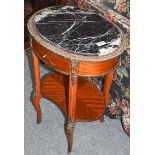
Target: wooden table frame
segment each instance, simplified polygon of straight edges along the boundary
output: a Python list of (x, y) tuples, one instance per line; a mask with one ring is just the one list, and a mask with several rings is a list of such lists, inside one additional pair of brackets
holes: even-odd
[[(42, 49), (40, 44), (33, 39), (32, 40), (32, 46), (34, 50), (34, 52), (32, 52), (33, 58), (34, 71), (35, 81), (35, 93), (33, 97), (33, 104), (37, 113), (37, 123), (41, 123), (42, 117), (42, 115), (40, 105), (40, 99), (45, 96), (44, 95), (41, 90), (41, 84), (40, 75), (39, 60), (40, 58), (47, 64), (52, 67), (56, 68), (57, 71), (60, 71), (60, 74), (64, 73), (66, 75), (68, 71), (68, 73), (69, 79), (68, 77), (69, 82), (68, 83), (69, 87), (68, 93), (69, 91), (68, 102), (67, 115), (66, 129), (68, 144), (68, 152), (71, 152), (73, 143), (73, 135), (75, 123), (77, 121), (88, 121), (96, 119), (100, 119), (102, 123), (104, 119), (104, 111), (107, 105), (109, 104), (110, 100), (110, 92), (109, 92), (112, 81), (113, 73), (112, 71), (117, 64), (119, 63), (120, 57), (120, 56), (117, 57), (112, 59), (112, 62), (111, 60), (100, 62), (83, 62), (75, 60), (68, 60), (62, 57), (58, 55), (53, 59), (50, 59), (50, 54), (52, 55), (53, 53), (49, 51), (48, 50), (49, 54), (44, 48), (44, 50)], [(104, 105), (100, 117), (95, 117), (94, 119), (80, 120), (76, 119), (76, 111), (77, 101), (76, 103), (78, 80), (78, 76), (80, 76), (80, 73), (84, 73), (84, 76), (88, 75), (89, 76), (95, 76), (95, 73), (97, 73), (97, 77), (99, 72), (103, 74), (101, 74), (102, 76), (105, 72), (104, 79), (104, 86), (102, 92), (97, 92), (95, 93), (102, 94), (103, 98), (103, 101)], [(48, 58), (44, 56), (44, 55), (48, 55)], [(56, 57), (59, 61), (55, 61)], [(69, 63), (61, 63), (67, 61)], [(95, 66), (93, 70), (92, 71), (93, 65)], [(58, 59), (62, 59), (63, 61), (59, 62), (61, 61)], [(99, 67), (100, 71), (96, 69)], [(85, 113), (85, 110), (81, 112)], [(63, 109), (62, 107), (63, 111), (67, 111)], [(55, 62), (53, 62), (54, 59)], [(85, 96), (85, 94), (82, 95)]]
[[(37, 13), (36, 13), (28, 20), (28, 29), (30, 33), (31, 37), (31, 43), (33, 59), (35, 83), (35, 91), (32, 102), (37, 113), (37, 123), (41, 123), (42, 115), (40, 105), (40, 100), (43, 96), (53, 101), (58, 105), (67, 117), (66, 122), (66, 132), (68, 143), (68, 152), (70, 153), (72, 149), (73, 143), (73, 135), (75, 123), (79, 121), (91, 121), (99, 119), (102, 123), (104, 119), (104, 112), (110, 101), (110, 87), (112, 82), (113, 74), (113, 70), (119, 63), (121, 54), (125, 48), (126, 42), (125, 36), (123, 32), (116, 24), (109, 21), (111, 23), (117, 28), (120, 33), (121, 41), (121, 45), (116, 49), (110, 53), (105, 55), (99, 56), (87, 56), (74, 53), (70, 52), (51, 43), (43, 38), (38, 32), (35, 27), (34, 18)], [(40, 77), (39, 58), (49, 66), (55, 69), (56, 73), (50, 73), (44, 77), (45, 78), (41, 81)], [(94, 83), (85, 77), (97, 77), (102, 75), (104, 82), (103, 90), (99, 90)]]

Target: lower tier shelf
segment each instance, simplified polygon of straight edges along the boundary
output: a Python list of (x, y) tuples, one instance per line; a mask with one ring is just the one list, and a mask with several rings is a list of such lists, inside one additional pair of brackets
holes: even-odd
[[(84, 78), (78, 76), (77, 100), (76, 103), (76, 114), (75, 121), (88, 121), (95, 120), (101, 117), (103, 114), (105, 108), (104, 95), (101, 91), (100, 93), (99, 90), (88, 80)], [(68, 96), (69, 89), (69, 85), (68, 76), (63, 75), (58, 73), (49, 73), (43, 78), (42, 82), (41, 93), (42, 91), (42, 96), (45, 97), (50, 100), (54, 101), (54, 103), (58, 104), (58, 105), (63, 111), (66, 116), (67, 116)]]

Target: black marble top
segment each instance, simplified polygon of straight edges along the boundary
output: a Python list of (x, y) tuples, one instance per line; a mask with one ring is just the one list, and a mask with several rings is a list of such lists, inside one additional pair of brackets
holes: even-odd
[(73, 53), (76, 53), (84, 55), (104, 55), (110, 53), (115, 50), (120, 46), (121, 42), (121, 37), (120, 33), (116, 27), (111, 23), (106, 20), (103, 16), (95, 12), (91, 11), (87, 11), (81, 10), (78, 8), (73, 7), (69, 6), (66, 6), (62, 7), (55, 7), (47, 8), (38, 13), (34, 18), (35, 24), (35, 26), (37, 30), (42, 36), (43, 37), (50, 42), (55, 44), (58, 47), (64, 48), (66, 50)]

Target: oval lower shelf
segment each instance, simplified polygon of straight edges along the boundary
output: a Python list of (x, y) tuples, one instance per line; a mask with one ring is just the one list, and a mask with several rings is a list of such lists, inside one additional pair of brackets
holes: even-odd
[[(78, 77), (78, 86), (77, 93), (76, 110), (76, 114), (75, 121), (89, 121), (98, 119), (103, 114), (105, 106), (104, 101), (104, 95), (100, 92), (98, 90), (91, 82), (84, 78), (80, 77)], [(69, 87), (68, 82), (68, 76), (65, 76), (58, 73), (50, 73), (46, 75), (42, 81), (42, 89), (41, 87), (42, 95), (45, 97), (55, 102), (63, 111), (67, 116), (68, 97), (68, 92)]]

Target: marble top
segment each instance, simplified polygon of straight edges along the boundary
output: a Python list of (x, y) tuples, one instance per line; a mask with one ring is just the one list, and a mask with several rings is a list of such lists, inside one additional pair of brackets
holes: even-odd
[[(29, 21), (28, 26), (29, 31), (34, 38), (47, 48), (58, 54), (65, 56), (64, 50), (71, 54), (67, 57), (77, 57), (74, 55), (89, 56), (99, 56), (101, 57), (112, 53), (112, 56), (116, 56), (113, 53), (115, 51), (122, 45), (122, 40), (123, 32), (115, 25), (108, 21), (100, 14), (94, 11), (85, 11), (75, 7), (71, 6), (61, 6), (57, 7), (50, 7), (39, 11), (33, 15)], [(43, 44), (37, 34), (47, 42)], [(120, 53), (124, 49), (120, 48), (116, 55), (120, 55)], [(85, 59), (83, 56), (81, 59)], [(64, 51), (60, 50), (63, 49)]]
[(120, 32), (118, 30), (114, 25), (109, 22), (99, 14), (92, 11), (91, 12), (81, 10), (78, 8), (72, 7), (68, 7), (64, 6), (66, 7), (60, 7), (48, 8), (36, 15), (34, 19), (36, 28), (41, 35), (47, 40), (54, 43), (59, 47), (61, 47), (70, 52), (86, 55), (103, 55), (108, 53), (112, 51), (120, 46), (121, 42)]

